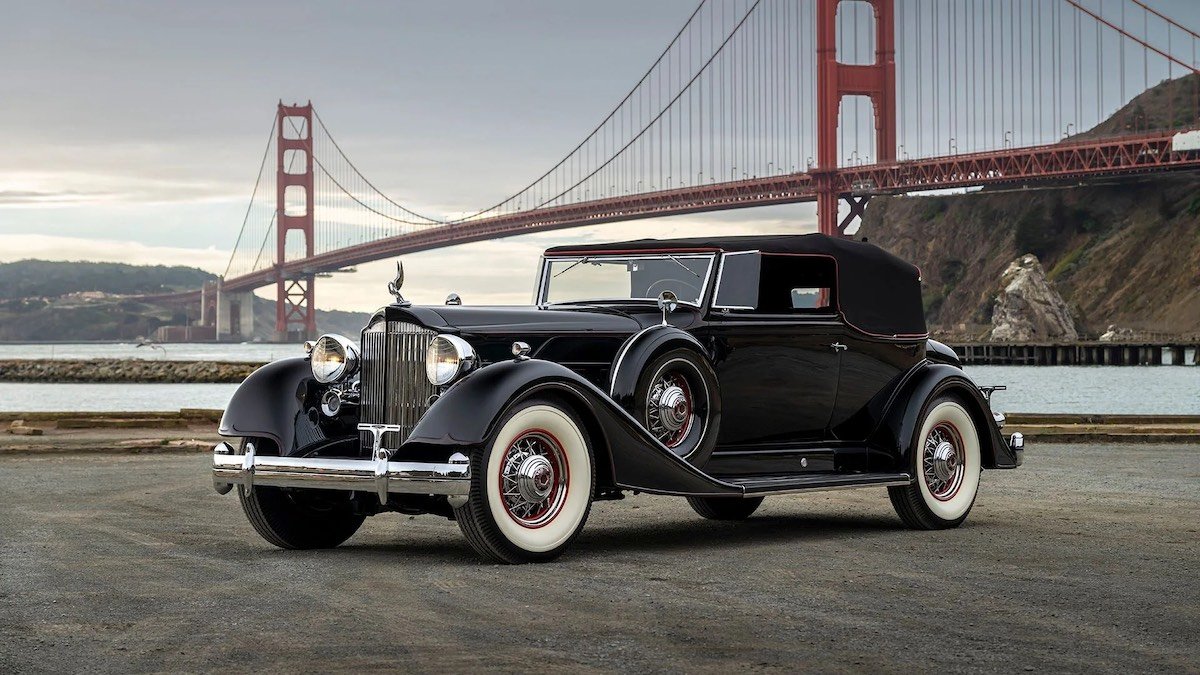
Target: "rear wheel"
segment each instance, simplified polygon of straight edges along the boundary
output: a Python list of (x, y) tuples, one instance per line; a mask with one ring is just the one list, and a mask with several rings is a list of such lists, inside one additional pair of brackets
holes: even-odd
[(471, 495), (466, 504), (455, 509), (455, 517), (468, 541), (477, 552), (493, 561), (510, 564), (547, 561), (560, 556), (582, 529), (589, 513), (594, 489), (594, 460), (586, 433), (573, 412), (551, 401), (532, 399), (517, 404), (502, 420), (482, 451), (473, 454), (471, 468)]
[(687, 501), (696, 513), (708, 519), (715, 520), (744, 520), (754, 513), (763, 502), (763, 497), (751, 498), (727, 497), (688, 497)]
[[(239, 486), (238, 493), (242, 507), (251, 525), (269, 543), (284, 549), (316, 549), (336, 547), (351, 537), (363, 523), (365, 515), (356, 513), (348, 492), (259, 486), (251, 488)], [(264, 449), (270, 442), (250, 439), (260, 449)]]
[(904, 523), (913, 529), (943, 529), (957, 527), (965, 520), (976, 499), (981, 471), (981, 453), (979, 435), (971, 416), (959, 401), (952, 397), (940, 397), (934, 401), (926, 413), (911, 452), (914, 480), (910, 485), (888, 488), (891, 503)]

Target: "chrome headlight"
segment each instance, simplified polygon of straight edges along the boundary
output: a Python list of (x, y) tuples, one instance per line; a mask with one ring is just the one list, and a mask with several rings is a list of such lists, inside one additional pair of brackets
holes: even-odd
[(430, 383), (436, 386), (444, 386), (450, 383), (473, 368), (477, 360), (475, 352), (471, 346), (463, 339), (453, 335), (439, 335), (431, 343), (427, 350), (426, 357), (426, 374)]
[(339, 335), (328, 334), (320, 337), (316, 342), (310, 354), (312, 372), (315, 378), (322, 383), (330, 383), (340, 381), (353, 375), (358, 369), (360, 362), (360, 354), (358, 345), (349, 339)]

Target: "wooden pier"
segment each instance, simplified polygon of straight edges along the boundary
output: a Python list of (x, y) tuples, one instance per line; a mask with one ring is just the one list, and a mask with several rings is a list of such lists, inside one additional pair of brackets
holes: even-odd
[(1151, 343), (1129, 342), (1019, 343), (982, 342), (976, 343), (955, 343), (950, 345), (966, 365), (1107, 365), (1126, 366), (1149, 365), (1197, 365), (1200, 358), (1200, 340), (1184, 342), (1161, 342)]

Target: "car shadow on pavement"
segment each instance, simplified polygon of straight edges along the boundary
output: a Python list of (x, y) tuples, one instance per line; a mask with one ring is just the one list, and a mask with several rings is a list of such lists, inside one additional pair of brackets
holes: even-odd
[[(803, 541), (854, 539), (896, 532), (905, 529), (897, 519), (859, 515), (772, 516), (754, 516), (744, 521), (710, 521), (701, 519), (649, 521), (637, 524), (606, 524), (590, 522), (565, 554), (569, 557), (581, 553), (604, 556), (633, 552), (667, 552), (688, 549), (734, 549)], [(396, 529), (396, 540), (385, 542), (356, 543), (353, 539), (334, 551), (322, 552), (363, 557), (387, 556), (390, 560), (399, 554), (407, 558), (479, 561), (463, 539), (421, 537), (416, 541), (406, 538), (402, 529)]]
[(779, 516), (752, 517), (743, 521), (680, 520), (649, 522), (633, 526), (590, 526), (584, 529), (572, 548), (597, 553), (633, 550), (665, 551), (703, 547), (711, 549), (744, 547), (805, 540), (847, 539), (901, 530), (904, 526), (897, 520), (859, 515)]

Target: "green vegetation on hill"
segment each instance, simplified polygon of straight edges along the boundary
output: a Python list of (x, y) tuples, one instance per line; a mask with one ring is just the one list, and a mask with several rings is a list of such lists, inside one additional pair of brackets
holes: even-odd
[(1200, 175), (1183, 174), (1092, 186), (1044, 190), (984, 191), (952, 196), (879, 197), (869, 203), (860, 235), (918, 265), (923, 271), (923, 289), (928, 322), (942, 335), (977, 336), (989, 323), (1002, 272), (1012, 260), (1026, 253), (1036, 253), (1054, 286), (1073, 309), (1077, 325), (1085, 335), (1097, 336), (1111, 324), (1149, 333), (1200, 334)]
[[(193, 289), (216, 277), (201, 270), (187, 267), (145, 266), (105, 263), (27, 260), (0, 265), (0, 341), (25, 342), (50, 341), (132, 340), (153, 334), (158, 327), (168, 325), (186, 325), (195, 321), (198, 306), (191, 309), (127, 297)], [(356, 335), (368, 317), (360, 313), (317, 310), (317, 324), (320, 331)], [(274, 340), (275, 302), (255, 297), (255, 331), (245, 339)], [(80, 294), (98, 291), (102, 296)]]
[(37, 260), (24, 260), (10, 263), (0, 263), (0, 300), (6, 300), (37, 297), (57, 297), (76, 292), (97, 291), (109, 294), (128, 295), (163, 293), (200, 287), (204, 282), (214, 280), (215, 276), (199, 269), (181, 266), (141, 266), (117, 263), (79, 262), (60, 262)]
[[(919, 265), (924, 272), (923, 290), (928, 322), (943, 336), (977, 337), (987, 330), (1002, 271), (1016, 258), (1029, 252), (1038, 256), (1049, 278), (1073, 310), (1077, 326), (1084, 335), (1098, 336), (1111, 324), (1147, 333), (1200, 334), (1200, 173), (1183, 173), (1112, 180), (1082, 187), (1066, 185), (1033, 190), (1010, 188), (978, 191), (960, 195), (876, 197), (869, 203), (859, 235)], [(1200, 75), (1190, 75), (1161, 83), (1139, 95), (1095, 128), (1073, 137), (1071, 141), (1138, 133), (1156, 129), (1185, 129), (1200, 126), (1194, 115), (1196, 97), (1200, 95)]]

